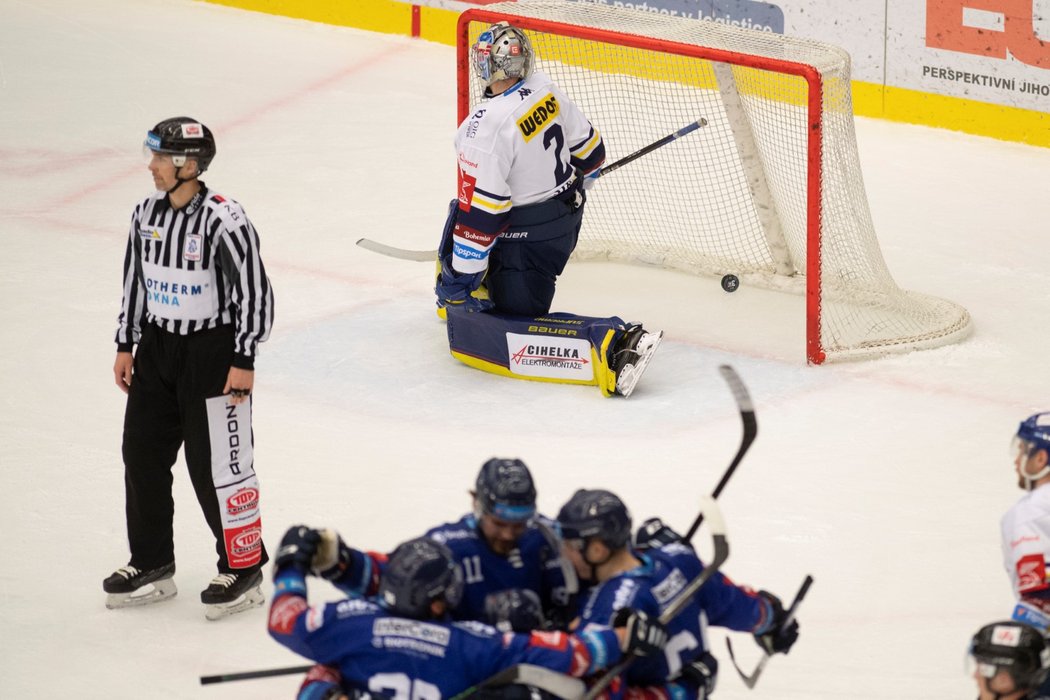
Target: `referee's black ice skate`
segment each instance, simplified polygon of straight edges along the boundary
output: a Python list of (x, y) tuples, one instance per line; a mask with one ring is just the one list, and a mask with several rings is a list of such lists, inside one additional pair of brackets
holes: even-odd
[(616, 375), (616, 393), (626, 398), (630, 396), (660, 343), (663, 331), (653, 332), (646, 331), (639, 323), (628, 328), (611, 353), (611, 367)]
[(217, 620), (230, 615), (262, 605), (265, 599), (261, 586), (263, 576), (261, 569), (248, 573), (220, 573), (212, 580), (207, 588), (201, 592), (201, 601), (205, 606), (205, 615), (208, 620)]
[(108, 594), (106, 604), (107, 609), (114, 609), (146, 605), (162, 601), (173, 597), (178, 593), (173, 577), (175, 573), (175, 562), (163, 566), (148, 570), (141, 570), (130, 565), (119, 568), (103, 582), (104, 591)]

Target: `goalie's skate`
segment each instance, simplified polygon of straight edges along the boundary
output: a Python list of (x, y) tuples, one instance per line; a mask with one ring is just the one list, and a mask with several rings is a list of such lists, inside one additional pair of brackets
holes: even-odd
[(201, 594), (201, 600), (205, 607), (205, 618), (214, 621), (262, 605), (266, 599), (261, 589), (262, 571), (246, 574), (218, 574)]
[(662, 339), (662, 331), (654, 332), (645, 331), (639, 324), (628, 329), (621, 343), (621, 348), (615, 351), (613, 361), (616, 368), (616, 393), (625, 397), (630, 397)]
[(174, 562), (164, 566), (144, 571), (130, 565), (119, 568), (103, 582), (104, 591), (108, 594), (106, 604), (107, 609), (116, 609), (149, 605), (174, 597), (178, 592), (173, 578), (175, 571)]

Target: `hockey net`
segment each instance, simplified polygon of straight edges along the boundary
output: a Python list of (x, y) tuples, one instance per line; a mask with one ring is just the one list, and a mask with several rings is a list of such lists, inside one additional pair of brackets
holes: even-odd
[(536, 65), (575, 100), (603, 135), (609, 164), (703, 117), (704, 127), (623, 167), (600, 181), (589, 200), (576, 257), (650, 264), (705, 275), (735, 274), (746, 284), (805, 294), (807, 358), (813, 363), (942, 345), (965, 337), (972, 325), (967, 311), (952, 302), (898, 288), (886, 266), (873, 227), (861, 173), (853, 123), (849, 55), (837, 46), (765, 32), (603, 5), (563, 0), (520, 0), (468, 10), (460, 17), (457, 44), (460, 121), (481, 98), (480, 87), (469, 71), (469, 47), (488, 25), (504, 19), (527, 31), (536, 53)]

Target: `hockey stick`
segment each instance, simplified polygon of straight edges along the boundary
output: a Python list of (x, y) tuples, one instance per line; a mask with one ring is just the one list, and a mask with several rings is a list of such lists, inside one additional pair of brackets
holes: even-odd
[(463, 700), (484, 689), (497, 688), (509, 685), (526, 685), (536, 687), (558, 698), (571, 698), (580, 697), (585, 691), (585, 686), (580, 679), (543, 667), (522, 663), (505, 669), (493, 675), (482, 682), (452, 697), (451, 700)]
[[(667, 625), (689, 604), (692, 598), (702, 586), (716, 574), (729, 556), (729, 548), (723, 516), (713, 497), (703, 497), (701, 514), (706, 515), (714, 544), (714, 552), (712, 560), (697, 577), (692, 580), (669, 604), (657, 619), (663, 625)], [(582, 700), (593, 700), (601, 694), (608, 685), (632, 663), (634, 656), (626, 656), (610, 669), (582, 696)]]
[[(694, 131), (707, 124), (707, 119), (701, 118), (676, 131), (624, 157), (617, 161), (599, 169), (595, 174), (589, 176), (589, 179), (596, 179), (616, 170), (625, 165)], [(425, 262), (434, 261), (437, 257), (437, 250), (414, 250), (395, 247), (366, 238), (362, 238), (356, 241), (357, 245), (371, 251), (385, 256), (404, 260)]]
[[(740, 445), (736, 454), (711, 495), (711, 499), (717, 499), (754, 441), (758, 433), (757, 421), (754, 408), (748, 391), (742, 380), (733, 368), (728, 365), (720, 365), (719, 370), (731, 390), (739, 411), (743, 425), (743, 433)], [(688, 531), (682, 538), (682, 542), (689, 543), (703, 521), (704, 513), (702, 509)]]
[(597, 178), (608, 174), (631, 162), (692, 132), (707, 124), (707, 119), (701, 118), (676, 131), (612, 163), (599, 169), (597, 173), (590, 177)]
[(437, 250), (418, 250), (404, 249), (391, 246), (366, 238), (362, 238), (356, 241), (357, 245), (366, 249), (388, 257), (412, 261), (427, 262), (431, 262), (437, 259)]
[(234, 681), (256, 679), (284, 675), (292, 675), (301, 673), (305, 673), (311, 669), (313, 665), (306, 665), (302, 666), (288, 667), (246, 672), (233, 673), (200, 677), (200, 683), (203, 685), (220, 683)]
[[(752, 689), (757, 682), (768, 661), (771, 657), (769, 653), (765, 651), (754, 671), (749, 675), (744, 672), (737, 663), (734, 654), (730, 640), (727, 636), (726, 642), (730, 658), (734, 667), (748, 688)], [(798, 606), (807, 593), (813, 581), (812, 575), (807, 575), (803, 582), (786, 614), (784, 619), (778, 629), (782, 629), (788, 626), (793, 620)]]

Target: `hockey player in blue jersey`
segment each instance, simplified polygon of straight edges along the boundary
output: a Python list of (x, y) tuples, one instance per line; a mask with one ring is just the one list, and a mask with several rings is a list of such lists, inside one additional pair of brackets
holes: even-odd
[[(537, 513), (535, 484), (523, 460), (492, 458), (481, 467), (472, 493), (473, 511), (457, 521), (441, 525), (426, 532), (426, 536), (447, 545), (464, 573), (464, 591), (458, 602), (449, 608), (452, 619), (491, 621), (486, 613), (486, 599), (493, 594), (510, 589), (530, 590), (542, 601), (544, 616), (551, 628), (564, 629), (574, 614), (578, 584), (574, 568), (561, 554), (561, 541), (552, 522)], [(323, 535), (318, 560), (313, 563), (314, 571), (350, 595), (369, 596), (376, 592), (386, 557), (373, 552), (364, 553), (351, 548), (331, 534)]]
[(561, 632), (505, 633), (478, 622), (448, 622), (448, 609), (455, 606), (464, 589), (461, 571), (447, 546), (425, 537), (405, 542), (393, 552), (379, 584), (377, 601), (350, 599), (311, 607), (307, 601), (306, 576), (317, 553), (317, 532), (301, 526), (287, 530), (275, 559), (273, 600), (269, 618), (269, 632), (274, 639), (300, 655), (338, 670), (337, 680), (319, 680), (305, 691), (318, 693), (310, 697), (324, 698), (353, 693), (371, 692), (399, 700), (439, 700), (452, 697), (517, 664), (530, 664), (579, 678), (616, 663), (624, 653), (643, 657), (660, 653), (667, 638), (662, 627), (644, 613), (628, 611), (617, 618), (615, 627), (594, 625), (574, 635)]
[(514, 378), (598, 386), (605, 395), (629, 396), (661, 340), (662, 332), (646, 332), (640, 324), (626, 323), (618, 317), (589, 317), (550, 312), (556, 283), (576, 245), (586, 200), (582, 182), (592, 181), (606, 158), (602, 137), (579, 108), (547, 75), (534, 69), (535, 55), (525, 32), (502, 21), (483, 31), (471, 50), (472, 65), (484, 91), (484, 99), (472, 108), (457, 132), (458, 198), (451, 202), (438, 252), (440, 268), (435, 287), (439, 316), (446, 318), (451, 355), (472, 367)]
[[(664, 528), (654, 535), (657, 546), (641, 551), (630, 544), (632, 521), (627, 508), (617, 496), (605, 490), (578, 490), (560, 511), (558, 517), (568, 552), (583, 582), (592, 586), (581, 597), (578, 631), (608, 624), (622, 607), (643, 610), (655, 619), (687, 584), (700, 575), (704, 567), (691, 547), (676, 540), (666, 545), (668, 530)], [(669, 638), (665, 653), (637, 660), (625, 672), (626, 684), (653, 691), (646, 697), (677, 700), (708, 697), (716, 682), (717, 661), (708, 651), (701, 615), (706, 617), (707, 623), (753, 634), (766, 653), (787, 652), (798, 637), (798, 622), (784, 625), (785, 612), (779, 598), (764, 591), (757, 593), (735, 585), (720, 573), (711, 578), (676, 617), (666, 625)]]

